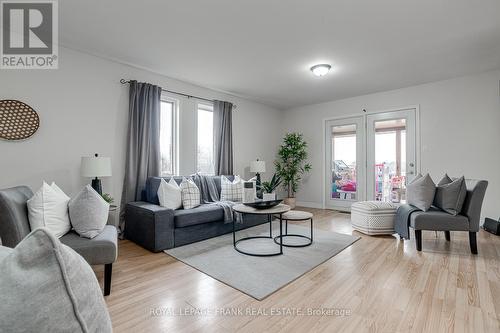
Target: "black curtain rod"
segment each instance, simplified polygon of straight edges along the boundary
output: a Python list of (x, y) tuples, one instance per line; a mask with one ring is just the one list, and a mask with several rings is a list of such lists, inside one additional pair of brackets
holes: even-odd
[[(162, 88), (162, 91), (178, 95), (186, 97), (189, 99), (190, 98), (194, 98), (200, 100), (211, 102), (214, 102), (214, 100), (196, 96), (183, 93), (179, 92), (177, 92), (165, 89)], [(121, 84), (125, 84), (130, 83), (130, 80), (121, 79), (120, 82)], [(233, 109), (237, 108), (235, 107), (237, 106), (233, 104)]]

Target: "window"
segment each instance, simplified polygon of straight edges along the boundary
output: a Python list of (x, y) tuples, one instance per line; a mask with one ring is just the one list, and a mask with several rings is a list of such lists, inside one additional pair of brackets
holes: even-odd
[(201, 174), (212, 175), (214, 174), (214, 153), (213, 120), (213, 106), (205, 104), (198, 104), (198, 110), (197, 115), (198, 123), (197, 138), (198, 136), (197, 153), (197, 172)]
[(162, 176), (174, 175), (176, 171), (176, 119), (177, 101), (172, 99), (163, 99), (161, 102), (160, 129), (160, 140), (161, 162), (161, 168)]

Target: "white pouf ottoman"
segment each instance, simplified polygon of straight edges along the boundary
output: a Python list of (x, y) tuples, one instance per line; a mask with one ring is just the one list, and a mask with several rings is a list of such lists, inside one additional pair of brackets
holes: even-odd
[(368, 235), (377, 235), (394, 234), (394, 221), (398, 205), (389, 202), (373, 201), (363, 201), (352, 204), (351, 209), (351, 224), (354, 229)]

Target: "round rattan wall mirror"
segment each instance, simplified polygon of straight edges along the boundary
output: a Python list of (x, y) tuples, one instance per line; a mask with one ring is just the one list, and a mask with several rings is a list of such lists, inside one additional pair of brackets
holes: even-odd
[(14, 100), (0, 100), (0, 138), (7, 140), (21, 140), (29, 138), (38, 130), (40, 123), (39, 117), (35, 110), (28, 105), (20, 101)]

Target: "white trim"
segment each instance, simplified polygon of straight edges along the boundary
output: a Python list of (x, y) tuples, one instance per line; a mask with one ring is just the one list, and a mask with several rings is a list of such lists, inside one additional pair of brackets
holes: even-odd
[(202, 110), (206, 111), (213, 112), (213, 103), (211, 103), (204, 101), (200, 101), (202, 102), (197, 102), (196, 106), (197, 110), (196, 108), (197, 111), (201, 109)]
[(322, 137), (323, 135), (322, 142), (322, 184), (321, 189), (322, 205), (322, 209), (326, 209), (326, 194), (325, 196), (326, 190), (326, 139), (325, 137), (326, 133), (327, 121), (325, 118), (323, 121)]
[(323, 207), (321, 203), (314, 202), (302, 201), (297, 201), (296, 204), (296, 206), (300, 207), (313, 208), (323, 209)]
[(380, 113), (393, 112), (411, 109), (416, 109), (418, 113), (419, 111), (419, 104), (414, 104), (416, 105), (411, 105), (403, 107), (393, 108), (388, 109), (384, 110), (379, 110), (367, 112), (358, 113), (347, 115), (337, 116), (333, 117), (323, 118), (323, 122), (325, 125), (327, 121), (332, 120), (336, 120), (355, 117), (364, 116), (368, 114), (375, 114)]
[[(195, 172), (198, 173), (198, 140), (198, 127), (199, 123), (198, 120), (199, 112), (200, 110), (210, 112), (214, 113), (213, 112), (213, 107), (214, 107), (213, 103), (211, 103), (207, 101), (199, 101), (194, 104), (195, 106), (195, 111), (196, 115), (195, 126), (196, 145), (195, 150)], [(215, 149), (214, 144), (212, 147), (213, 155), (215, 155)], [(214, 176), (215, 174), (215, 165), (213, 166), (214, 170)]]
[(416, 166), (415, 175), (417, 175), (422, 172), (421, 171), (421, 137), (420, 110), (419, 106), (418, 104), (415, 108), (415, 136), (416, 134), (415, 143), (415, 150)]
[(174, 139), (174, 156), (175, 160), (174, 167), (174, 175), (178, 175), (179, 174), (180, 164), (180, 151), (179, 147), (180, 143), (180, 113), (180, 102), (179, 100), (175, 103), (174, 118), (174, 125), (175, 135), (173, 135)]
[[(172, 175), (176, 175), (179, 170), (179, 146), (178, 148), (179, 140), (179, 113), (180, 103), (179, 99), (173, 97), (168, 94), (162, 92), (160, 100), (162, 102), (172, 103), (172, 120), (171, 118), (172, 124), (172, 159), (173, 157), (172, 166)], [(164, 176), (163, 171), (161, 169), (162, 176)]]

